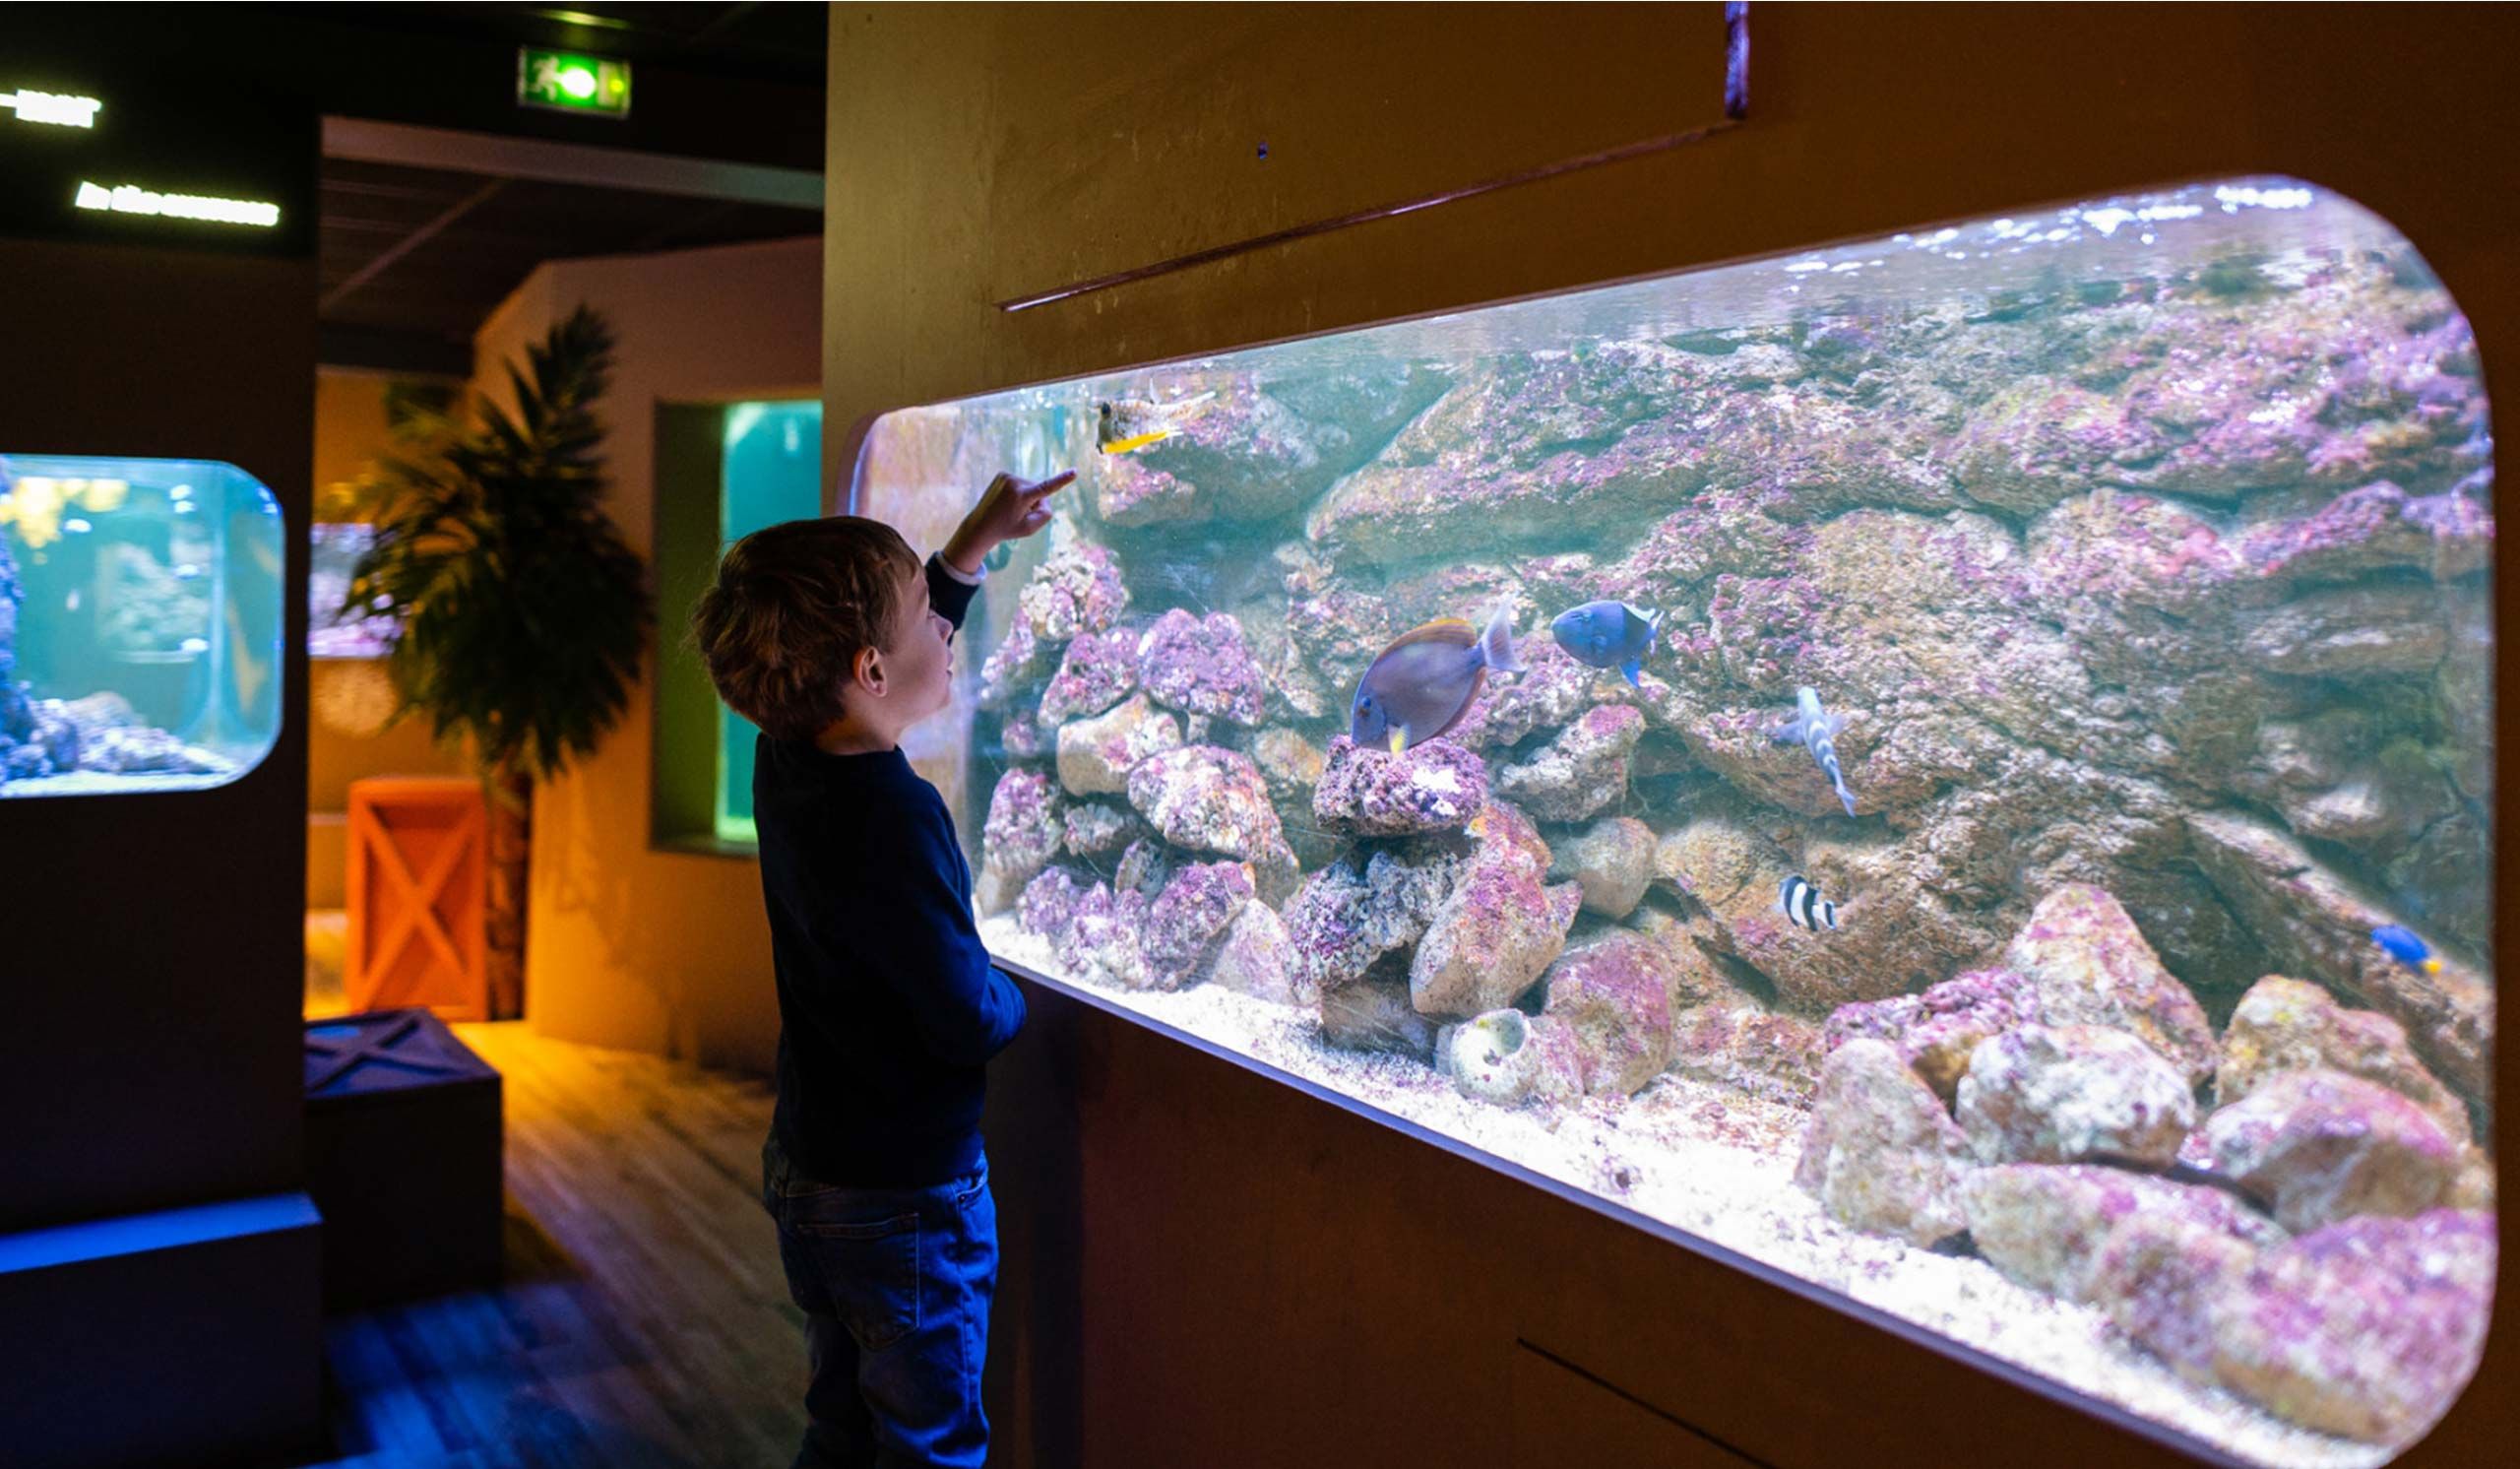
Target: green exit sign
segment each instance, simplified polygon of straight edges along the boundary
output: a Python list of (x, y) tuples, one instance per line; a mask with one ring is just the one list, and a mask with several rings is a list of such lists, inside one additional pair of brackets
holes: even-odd
[(519, 49), (517, 90), (520, 105), (626, 119), (631, 106), (631, 67), (629, 62), (564, 51), (526, 47)]

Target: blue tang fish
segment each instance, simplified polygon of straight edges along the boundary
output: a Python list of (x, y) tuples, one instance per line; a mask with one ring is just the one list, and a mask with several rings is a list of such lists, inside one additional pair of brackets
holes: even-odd
[(2432, 954), (2425, 940), (2403, 926), (2387, 925), (2372, 928), (2371, 936), (2375, 944), (2394, 958), (2410, 967), (2430, 974), (2438, 974), (2442, 967), (2440, 959)]
[(1815, 690), (1808, 685), (1797, 689), (1797, 712), (1796, 717), (1772, 731), (1772, 737), (1779, 742), (1795, 741), (1802, 743), (1828, 778), (1850, 816), (1856, 815), (1855, 798), (1846, 785), (1833, 738), (1844, 728), (1845, 716), (1825, 714)]
[(1619, 601), (1594, 601), (1560, 614), (1551, 624), (1551, 633), (1562, 648), (1580, 662), (1598, 669), (1617, 668), (1631, 686), (1641, 687), (1639, 675), (1643, 659), (1652, 650), (1663, 614), (1645, 612)]
[(1352, 707), (1352, 737), (1358, 745), (1386, 749), (1395, 754), (1451, 731), (1479, 694), (1488, 671), (1521, 671), (1524, 667), (1513, 649), (1510, 606), (1498, 607), (1482, 633), (1461, 618), (1431, 621), (1400, 637), (1379, 654), (1360, 678)]

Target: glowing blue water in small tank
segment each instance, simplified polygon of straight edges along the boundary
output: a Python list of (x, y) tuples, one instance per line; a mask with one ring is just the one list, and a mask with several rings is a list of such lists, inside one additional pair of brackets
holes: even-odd
[(280, 728), (284, 543), (279, 508), (266, 486), (230, 465), (208, 461), (0, 454), (0, 798), (192, 790), (222, 785), (254, 767), (272, 747)]
[(990, 578), (958, 645), (960, 733), (913, 751), (960, 807), (981, 931), (998, 956), (1814, 1283), (2249, 1460), (2288, 1466), (2373, 1465), (2426, 1431), (2475, 1369), (2493, 1281), (2493, 449), (2475, 336), (2412, 243), (2352, 202), (2291, 179), (2240, 179), (2011, 215), (899, 412), (877, 422), (860, 467), (857, 505), (933, 547), (991, 472), (1081, 471), (1050, 528)]

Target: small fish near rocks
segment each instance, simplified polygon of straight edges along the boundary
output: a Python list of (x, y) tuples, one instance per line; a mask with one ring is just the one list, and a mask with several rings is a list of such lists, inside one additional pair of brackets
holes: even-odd
[(1631, 687), (1641, 687), (1642, 661), (1652, 652), (1663, 614), (1644, 611), (1620, 601), (1596, 601), (1563, 612), (1551, 622), (1551, 633), (1558, 645), (1588, 668), (1618, 670)]
[(1835, 930), (1839, 926), (1836, 902), (1821, 898), (1813, 885), (1799, 874), (1792, 874), (1780, 881), (1776, 907), (1794, 926), (1812, 931)]
[(1846, 723), (1845, 715), (1825, 713), (1816, 690), (1805, 685), (1797, 690), (1797, 711), (1795, 717), (1771, 731), (1771, 737), (1778, 742), (1801, 742), (1826, 777), (1850, 817), (1857, 815), (1855, 798), (1847, 786), (1834, 741)]

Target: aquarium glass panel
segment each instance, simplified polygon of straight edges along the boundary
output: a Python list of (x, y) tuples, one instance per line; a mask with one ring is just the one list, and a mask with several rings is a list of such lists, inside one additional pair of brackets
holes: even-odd
[(914, 409), (881, 419), (859, 467), (855, 503), (933, 546), (992, 472), (1081, 471), (1051, 525), (992, 574), (959, 641), (955, 706), (910, 744), (960, 813), (983, 934), (1000, 957), (1592, 1194), (1632, 1218), (1707, 1240), (2248, 1462), (2373, 1465), (2422, 1435), (2473, 1373), (2492, 1288), (2492, 443), (2474, 335), (2413, 245), (2349, 199), (2264, 177), (2059, 207)]
[(285, 553), (282, 518), (269, 489), (233, 466), (209, 461), (0, 454), (0, 798), (189, 790), (225, 784), (261, 762), (280, 729)]
[[(726, 409), (721, 487), (722, 547), (769, 525), (821, 515), (821, 402), (745, 402)], [(721, 704), (719, 710), (715, 826), (719, 840), (748, 843), (754, 841), (752, 783), (757, 728)]]

